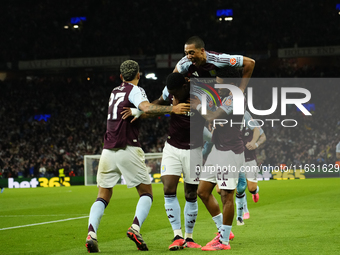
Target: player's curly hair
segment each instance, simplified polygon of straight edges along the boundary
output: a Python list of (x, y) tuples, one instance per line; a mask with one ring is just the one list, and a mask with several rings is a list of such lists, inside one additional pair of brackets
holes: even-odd
[(199, 37), (197, 36), (193, 36), (191, 37), (187, 40), (185, 44), (193, 44), (196, 46), (194, 47), (198, 49), (202, 48), (205, 48), (205, 44), (203, 40)]
[(168, 75), (166, 79), (166, 85), (169, 90), (178, 89), (182, 87), (186, 82), (184, 75), (180, 73), (172, 73)]
[(123, 62), (120, 67), (120, 72), (122, 75), (124, 80), (126, 81), (130, 81), (134, 80), (134, 79), (139, 71), (139, 66), (137, 62), (132, 60), (127, 60)]

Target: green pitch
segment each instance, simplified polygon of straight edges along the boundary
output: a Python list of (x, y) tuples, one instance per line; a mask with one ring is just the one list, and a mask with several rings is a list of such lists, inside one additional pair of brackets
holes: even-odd
[[(340, 179), (336, 178), (316, 179), (277, 181), (265, 181), (259, 182), (260, 190), (260, 200), (256, 205), (252, 200), (250, 194), (247, 190), (250, 219), (246, 220), (244, 226), (233, 225), (234, 239), (231, 243), (231, 251), (219, 251), (214, 253), (243, 254), (339, 254), (340, 248)], [(71, 187), (16, 189), (5, 189), (4, 193), (0, 194), (0, 232), (1, 242), (0, 255), (13, 254), (65, 254), (69, 255), (80, 254), (86, 254), (85, 242), (87, 231), (87, 218), (91, 205), (95, 201), (97, 193), (97, 187), (75, 186)], [(135, 189), (128, 189), (124, 186), (115, 186), (113, 197), (103, 216), (98, 233), (99, 246), (102, 254), (137, 254), (141, 253), (156, 254), (168, 254), (172, 253), (189, 254), (203, 253), (201, 250), (186, 249), (178, 251), (168, 251), (168, 246), (171, 242), (173, 235), (170, 224), (165, 213), (162, 184), (153, 184), (154, 202), (149, 215), (141, 230), (150, 252), (142, 252), (137, 250), (134, 243), (126, 237), (126, 231), (132, 222), (138, 197)], [(199, 199), (199, 212), (194, 232), (194, 240), (199, 244), (204, 245), (213, 238), (216, 231), (215, 224)], [(183, 184), (179, 184), (178, 195), (183, 212), (184, 205)], [(183, 218), (182, 219), (182, 229), (184, 229)]]

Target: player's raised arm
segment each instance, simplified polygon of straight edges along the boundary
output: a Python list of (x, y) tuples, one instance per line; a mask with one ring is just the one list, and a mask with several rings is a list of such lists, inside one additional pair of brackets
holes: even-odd
[(262, 145), (266, 140), (266, 136), (264, 132), (260, 135), (260, 136), (256, 143), (258, 147)]
[(243, 74), (241, 82), (239, 88), (244, 92), (249, 82), (249, 80), (252, 75), (255, 65), (255, 60), (248, 57), (243, 56)]
[(245, 145), (248, 150), (254, 150), (259, 146), (256, 143), (260, 136), (260, 129), (259, 127), (255, 127), (253, 130), (253, 136), (252, 140)]

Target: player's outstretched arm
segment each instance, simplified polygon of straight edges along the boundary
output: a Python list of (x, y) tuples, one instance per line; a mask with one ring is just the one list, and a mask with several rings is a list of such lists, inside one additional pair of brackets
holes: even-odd
[(258, 146), (257, 142), (260, 136), (260, 129), (259, 127), (255, 127), (253, 130), (253, 137), (251, 141), (246, 144), (246, 148), (249, 150), (255, 150)]
[(186, 103), (182, 103), (175, 106), (170, 106), (156, 105), (148, 102), (148, 101), (144, 101), (139, 104), (138, 108), (148, 114), (149, 113), (168, 113), (183, 114), (187, 114), (188, 111), (190, 111), (190, 104)]
[(252, 75), (255, 65), (255, 60), (247, 57), (243, 56), (243, 74), (241, 82), (239, 88), (244, 92), (249, 82), (249, 80)]
[(260, 135), (260, 136), (256, 143), (257, 143), (258, 147), (263, 144), (266, 140), (266, 136), (264, 132)]

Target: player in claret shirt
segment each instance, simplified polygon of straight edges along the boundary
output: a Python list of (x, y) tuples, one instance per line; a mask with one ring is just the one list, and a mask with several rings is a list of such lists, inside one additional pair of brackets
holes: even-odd
[[(171, 117), (167, 140), (164, 147), (161, 165), (161, 179), (164, 186), (164, 195), (166, 212), (174, 233), (174, 238), (173, 242), (169, 247), (170, 250), (177, 250), (185, 247), (190, 248), (199, 248), (202, 247), (193, 241), (193, 230), (196, 220), (198, 211), (197, 196), (197, 189), (199, 181), (198, 175), (193, 176), (189, 173), (195, 173), (194, 170), (189, 168), (202, 163), (202, 159), (203, 131), (205, 120), (195, 109), (187, 114), (187, 116), (171, 114)], [(190, 95), (190, 85), (186, 81), (184, 75), (177, 73), (171, 73), (166, 80), (166, 85), (160, 98), (152, 103), (163, 104), (174, 104), (188, 102)], [(181, 209), (176, 195), (178, 183), (183, 173), (185, 196), (186, 202), (184, 210), (185, 230), (185, 234), (184, 238), (181, 228)]]
[(139, 130), (139, 120), (131, 121), (132, 117), (127, 118), (123, 118), (127, 108), (135, 107), (147, 113), (163, 113), (186, 114), (190, 109), (190, 104), (179, 104), (175, 106), (162, 106), (149, 103), (148, 99), (143, 89), (137, 86), (140, 78), (139, 67), (138, 63), (131, 60), (127, 60), (121, 64), (120, 68), (122, 84), (114, 89), (111, 93), (108, 109), (107, 128), (104, 138), (104, 146), (99, 163), (97, 177), (97, 183), (99, 190), (97, 199), (93, 204), (90, 211), (88, 226), (88, 234), (86, 240), (86, 245), (88, 252), (99, 252), (97, 237), (97, 232), (101, 218), (112, 196), (112, 190), (122, 175), (124, 176), (128, 188), (135, 187), (140, 197), (136, 209), (132, 225), (127, 231), (127, 235), (131, 240), (135, 242), (139, 250), (149, 250), (140, 233), (140, 229), (150, 210), (153, 198), (150, 178), (145, 163), (144, 153), (138, 140)]
[[(229, 95), (229, 89), (220, 89), (222, 104), (213, 112), (208, 110), (206, 115), (202, 115), (209, 123), (216, 119), (228, 120), (227, 124), (216, 124), (215, 128), (213, 132), (212, 141), (214, 145), (209, 155), (205, 164), (205, 168), (201, 169), (200, 181), (198, 189), (198, 194), (204, 204), (212, 216), (220, 233), (210, 242), (205, 246), (201, 250), (225, 250), (230, 249), (229, 239), (234, 238), (231, 234), (231, 228), (234, 215), (234, 194), (238, 181), (238, 175), (244, 163), (244, 146), (242, 136), (244, 113), (240, 115), (233, 114), (233, 95)], [(241, 80), (240, 71), (234, 68), (227, 67), (217, 70), (217, 83), (238, 85)], [(223, 214), (221, 214), (218, 202), (212, 194), (216, 182), (221, 191), (221, 197), (223, 205)], [(190, 101), (192, 109), (201, 104), (198, 99), (194, 99)]]

